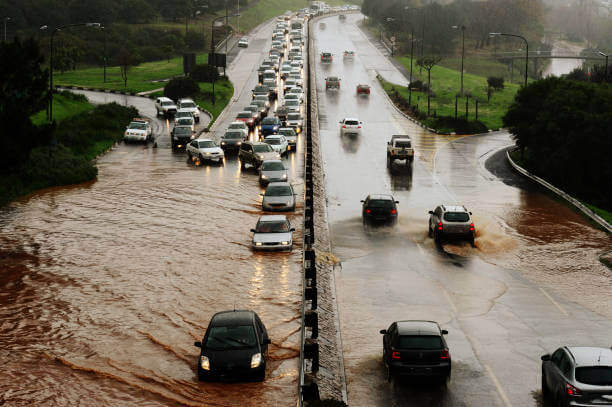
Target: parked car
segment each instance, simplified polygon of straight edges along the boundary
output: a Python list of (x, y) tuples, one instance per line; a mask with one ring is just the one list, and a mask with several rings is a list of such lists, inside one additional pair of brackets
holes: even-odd
[(301, 133), (303, 128), (303, 123), (304, 121), (302, 115), (298, 112), (291, 112), (287, 114), (286, 127), (289, 127), (295, 130), (296, 133)]
[(471, 217), (471, 213), (464, 206), (454, 205), (439, 205), (433, 211), (429, 211), (430, 216), (429, 221), (429, 236), (434, 238), (435, 243), (439, 243), (449, 239), (467, 239), (474, 248), (475, 227)]
[(330, 76), (325, 79), (326, 81), (326, 90), (331, 89), (340, 89), (340, 78), (336, 76)]
[(269, 144), (261, 142), (255, 142), (245, 141), (240, 146), (238, 155), (241, 162), (241, 168), (245, 169), (246, 163), (256, 168), (260, 167), (263, 161), (267, 160), (280, 159), (281, 157), (279, 153), (273, 150)]
[(288, 127), (283, 127), (279, 129), (278, 134), (283, 135), (286, 139), (288, 142), (288, 151), (294, 151), (296, 150), (297, 142), (297, 135), (296, 131), (292, 128)]
[(292, 250), (292, 232), (295, 230), (287, 219), (285, 215), (265, 215), (260, 217), (254, 229), (251, 229), (253, 236), (251, 245), (254, 250)]
[(379, 330), (383, 337), (383, 361), (389, 382), (393, 376), (418, 376), (435, 379), (444, 384), (451, 376), (451, 358), (448, 346), (444, 337), (449, 331), (440, 329), (439, 324), (433, 321), (408, 320), (393, 322), (387, 329)]
[(366, 84), (358, 84), (356, 88), (356, 91), (357, 95), (369, 95), (370, 93), (370, 86)]
[(399, 202), (394, 200), (393, 195), (373, 194), (367, 196), (366, 200), (361, 200), (362, 206), (362, 218), (364, 224), (380, 223), (389, 224), (396, 224), (398, 216), (397, 205)]
[(242, 37), (238, 42), (238, 47), (244, 47), (244, 48), (248, 47), (249, 43), (249, 42), (247, 37)]
[(186, 111), (191, 112), (194, 119), (196, 123), (199, 123), (200, 118), (199, 113), (199, 108), (197, 104), (191, 99), (187, 98), (183, 98), (179, 100), (178, 106), (177, 106), (179, 110), (177, 111)]
[(584, 406), (592, 407), (601, 406), (612, 406), (612, 349), (600, 347), (585, 347), (565, 346), (556, 350), (552, 355), (546, 354), (541, 357), (542, 363), (542, 392), (544, 404), (557, 407)]
[(218, 146), (213, 140), (209, 139), (196, 139), (187, 144), (186, 150), (189, 158), (197, 157), (201, 162), (206, 161), (215, 161), (218, 163), (222, 164), (224, 159), (224, 153), (223, 149)]
[(272, 182), (268, 184), (262, 200), (262, 209), (265, 211), (295, 211), (295, 194), (291, 185), (287, 182)]
[(195, 346), (201, 349), (197, 367), (198, 380), (251, 379), (258, 381), (265, 381), (266, 361), (268, 346), (271, 342), (266, 329), (260, 318), (255, 312), (248, 310), (221, 311), (213, 315), (202, 341), (193, 342)]
[(288, 142), (284, 136), (275, 134), (265, 137), (263, 141), (268, 144), (277, 152), (282, 155), (286, 154), (288, 150)]
[(271, 182), (284, 182), (288, 180), (288, 171), (284, 164), (282, 160), (267, 160), (262, 162), (259, 172), (259, 183), (264, 186), (269, 184)]
[(171, 145), (173, 150), (185, 147), (189, 141), (195, 138), (195, 136), (190, 126), (175, 126), (171, 132)]
[(160, 115), (168, 116), (169, 115), (173, 115), (178, 111), (176, 104), (170, 99), (166, 97), (158, 97), (155, 102), (155, 106), (158, 117)]
[(260, 130), (260, 136), (264, 136), (277, 133), (281, 126), (281, 120), (277, 117), (266, 117), (261, 121)]
[(241, 129), (231, 129), (233, 130), (228, 129), (220, 139), (220, 144), (221, 148), (225, 151), (235, 151), (239, 149), (241, 145), (245, 140), (244, 133)]
[(360, 135), (361, 133), (361, 128), (362, 122), (355, 118), (345, 118), (339, 122), (341, 126), (340, 128), (340, 132), (342, 136), (349, 134)]
[(152, 129), (150, 124), (148, 120), (138, 118), (134, 118), (126, 128), (123, 138), (124, 142), (139, 141), (146, 142), (150, 140), (152, 136)]
[(255, 121), (251, 112), (247, 111), (240, 111), (236, 117), (235, 121), (239, 121), (243, 122), (251, 129), (253, 129), (255, 125)]

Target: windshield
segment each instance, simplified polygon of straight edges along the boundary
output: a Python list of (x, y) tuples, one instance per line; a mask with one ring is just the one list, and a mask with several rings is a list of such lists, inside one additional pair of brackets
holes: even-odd
[(264, 138), (264, 142), (271, 145), (280, 145), (280, 139), (276, 138), (266, 138), (265, 140)]
[(288, 116), (288, 120), (301, 120), (301, 118), (300, 114), (298, 114), (292, 113), (294, 114), (289, 114)]
[(281, 171), (285, 170), (285, 168), (282, 162), (268, 161), (264, 161), (261, 167), (262, 171)]
[(265, 196), (289, 196), (293, 195), (293, 192), (291, 187), (287, 185), (281, 185), (279, 186), (268, 186), (265, 193)]
[(256, 227), (256, 233), (284, 233), (290, 231), (289, 223), (286, 221), (259, 221)]
[(179, 135), (187, 134), (191, 134), (191, 128), (189, 127), (182, 126), (180, 127), (175, 127), (175, 134), (181, 134)]
[(256, 86), (254, 90), (254, 92), (259, 93), (268, 92), (268, 88), (265, 86)]
[(299, 101), (295, 100), (293, 100), (289, 99), (291, 100), (286, 100), (286, 103), (285, 104), (289, 106), (295, 106), (299, 104)]
[(130, 129), (145, 130), (146, 130), (146, 124), (141, 122), (132, 122), (129, 127)]
[(200, 141), (198, 142), (199, 148), (211, 148), (216, 147), (215, 143), (214, 142), (209, 140), (204, 140), (206, 141)]
[(238, 139), (243, 137), (243, 136), (242, 132), (226, 132), (224, 136), (224, 138), (229, 139)]
[(408, 349), (431, 350), (442, 349), (443, 345), (440, 336), (399, 336), (396, 340), (395, 347), (402, 349)]
[(208, 338), (206, 342), (206, 348), (214, 350), (224, 350), (240, 348), (254, 347), (256, 344), (256, 339), (253, 327), (249, 325), (242, 325), (240, 326), (228, 326), (212, 327), (208, 333)]
[(359, 123), (358, 121), (352, 120), (346, 120), (345, 123), (347, 125), (358, 125)]
[(240, 113), (239, 113), (237, 117), (240, 118), (251, 118), (252, 116), (250, 112), (242, 112)]
[(191, 102), (184, 102), (182, 103), (181, 104), (181, 108), (194, 108), (196, 107), (195, 103)]
[(177, 125), (191, 125), (192, 123), (192, 119), (188, 118), (180, 118), (177, 123), (179, 124)]
[(582, 383), (591, 385), (602, 386), (612, 386), (612, 367), (608, 366), (590, 366), (588, 367), (582, 367), (576, 368), (575, 372), (576, 380)]
[(444, 220), (451, 222), (465, 222), (469, 221), (469, 214), (465, 212), (446, 212), (444, 215)]
[(229, 129), (244, 129), (246, 125), (245, 124), (241, 122), (242, 123), (234, 123), (230, 124)]
[(271, 147), (270, 145), (266, 144), (255, 144), (257, 145), (253, 145), (253, 151), (257, 153), (271, 152), (274, 151)]
[(269, 117), (267, 117), (262, 120), (262, 124), (277, 124), (277, 120), (275, 118)]
[(279, 134), (284, 135), (286, 137), (294, 137), (296, 135), (294, 130), (290, 129), (291, 130), (279, 130)]
[(170, 101), (163, 101), (162, 104), (162, 106), (170, 106), (174, 105), (174, 102)]
[(192, 117), (192, 113), (190, 112), (180, 112), (180, 111), (178, 112), (176, 117), (178, 118), (183, 117)]

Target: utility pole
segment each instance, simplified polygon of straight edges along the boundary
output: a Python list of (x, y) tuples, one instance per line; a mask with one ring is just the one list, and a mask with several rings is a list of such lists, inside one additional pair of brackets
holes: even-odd
[(502, 33), (498, 32), (492, 32), (488, 34), (492, 37), (495, 36), (507, 36), (514, 37), (522, 39), (525, 43), (526, 47), (526, 54), (525, 71), (524, 86), (527, 86), (528, 76), (528, 69), (529, 49), (528, 42), (526, 38), (522, 36), (513, 34)]
[(9, 17), (4, 17), (4, 38), (3, 42), (7, 42), (7, 23), (12, 19)]

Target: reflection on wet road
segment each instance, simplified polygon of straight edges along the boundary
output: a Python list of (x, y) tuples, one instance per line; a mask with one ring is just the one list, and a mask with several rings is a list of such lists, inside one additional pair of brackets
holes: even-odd
[[(295, 405), (301, 300), (302, 158), (302, 139), (298, 140), (298, 151), (286, 158), (298, 198), (298, 211), (287, 215), (296, 229), (293, 253), (261, 254), (250, 251), (250, 230), (262, 213), (256, 172), (249, 168), (241, 170), (236, 156), (228, 156), (224, 165), (192, 165), (184, 152), (171, 152), (168, 134), (170, 125), (164, 120), (155, 120), (158, 148), (134, 144), (120, 145), (98, 160), (98, 181), (85, 185), (47, 190), (15, 202), (0, 212), (0, 268), (3, 274), (0, 292), (0, 354), (4, 365), (0, 388), (0, 404), (15, 405), (166, 405), (210, 406)], [(267, 326), (272, 342), (265, 383), (197, 383), (195, 368), (199, 351), (192, 343), (201, 339), (211, 316), (217, 311), (237, 308), (255, 310)], [(240, 56), (229, 75), (235, 74), (235, 83), (249, 88), (237, 96), (236, 108), (249, 104), (256, 68), (271, 34), (271, 25), (258, 33), (260, 48), (251, 47)], [(96, 101), (115, 100), (135, 105), (144, 115), (155, 117), (153, 102), (142, 98), (87, 93)], [(217, 124), (220, 133), (234, 116), (227, 113)]]
[[(609, 295), (612, 283), (608, 270), (597, 261), (600, 253), (611, 248), (610, 237), (590, 226), (583, 218), (512, 173), (496, 151), (512, 142), (507, 132), (467, 137), (432, 135), (404, 118), (389, 103), (376, 79), (376, 73), (397, 84), (406, 81), (355, 26), (362, 16), (348, 16), (345, 24), (336, 17), (327, 18), (325, 30), (315, 29), (315, 52), (332, 52), (335, 56), (333, 63), (316, 65), (320, 129), (332, 247), (341, 264), (335, 275), (349, 402), (350, 406), (537, 406), (540, 382), (540, 355), (566, 344), (591, 344), (605, 347), (612, 330), (612, 300)], [(378, 331), (401, 319), (424, 319), (437, 321), (450, 332), (447, 338), (453, 360), (452, 379), (445, 388), (407, 381), (385, 382), (382, 364), (382, 339)], [(466, 243), (446, 244), (438, 248), (427, 235), (428, 211), (442, 203), (463, 203), (473, 212), (477, 232), (475, 249)], [(367, 231), (362, 226), (360, 200), (370, 193), (391, 193), (400, 202), (398, 226)], [(410, 134), (417, 156), (412, 167), (399, 162), (386, 169), (386, 143), (392, 134)], [(363, 133), (356, 137), (340, 137), (338, 120), (351, 116), (363, 121)], [(343, 79), (341, 91), (325, 91), (324, 77), (335, 74)], [(358, 83), (369, 83), (373, 88), (370, 97), (356, 97), (355, 88)], [(357, 52), (354, 62), (342, 60), (344, 49)]]

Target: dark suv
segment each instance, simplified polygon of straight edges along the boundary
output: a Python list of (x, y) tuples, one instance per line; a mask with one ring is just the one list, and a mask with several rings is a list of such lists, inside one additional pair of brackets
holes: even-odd
[(221, 311), (214, 315), (209, 324), (203, 339), (193, 344), (201, 349), (197, 366), (198, 380), (231, 379), (241, 379), (245, 378), (260, 381), (265, 379), (267, 348), (271, 342), (269, 338), (265, 327), (256, 313), (248, 310)]
[(612, 349), (595, 347), (560, 347), (552, 355), (548, 354), (542, 356), (542, 392), (545, 405), (562, 407), (571, 406), (612, 406)]
[(393, 322), (388, 328), (380, 331), (383, 336), (383, 362), (385, 366), (388, 381), (391, 381), (392, 377), (398, 375), (420, 377), (434, 377), (444, 384), (451, 376), (451, 359), (448, 346), (443, 336), (449, 332), (441, 330), (438, 324), (432, 321), (410, 320)]
[(434, 238), (435, 243), (440, 243), (448, 239), (464, 239), (469, 241), (472, 246), (474, 246), (475, 230), (474, 224), (471, 218), (472, 213), (467, 210), (464, 206), (450, 205), (441, 205), (429, 212), (430, 216), (429, 223), (429, 236)]
[(394, 224), (397, 220), (398, 213), (396, 204), (400, 202), (394, 200), (393, 196), (389, 195), (382, 195), (378, 194), (376, 195), (369, 195), (365, 200), (361, 200), (362, 204), (362, 217), (364, 225), (371, 223), (377, 223)]

